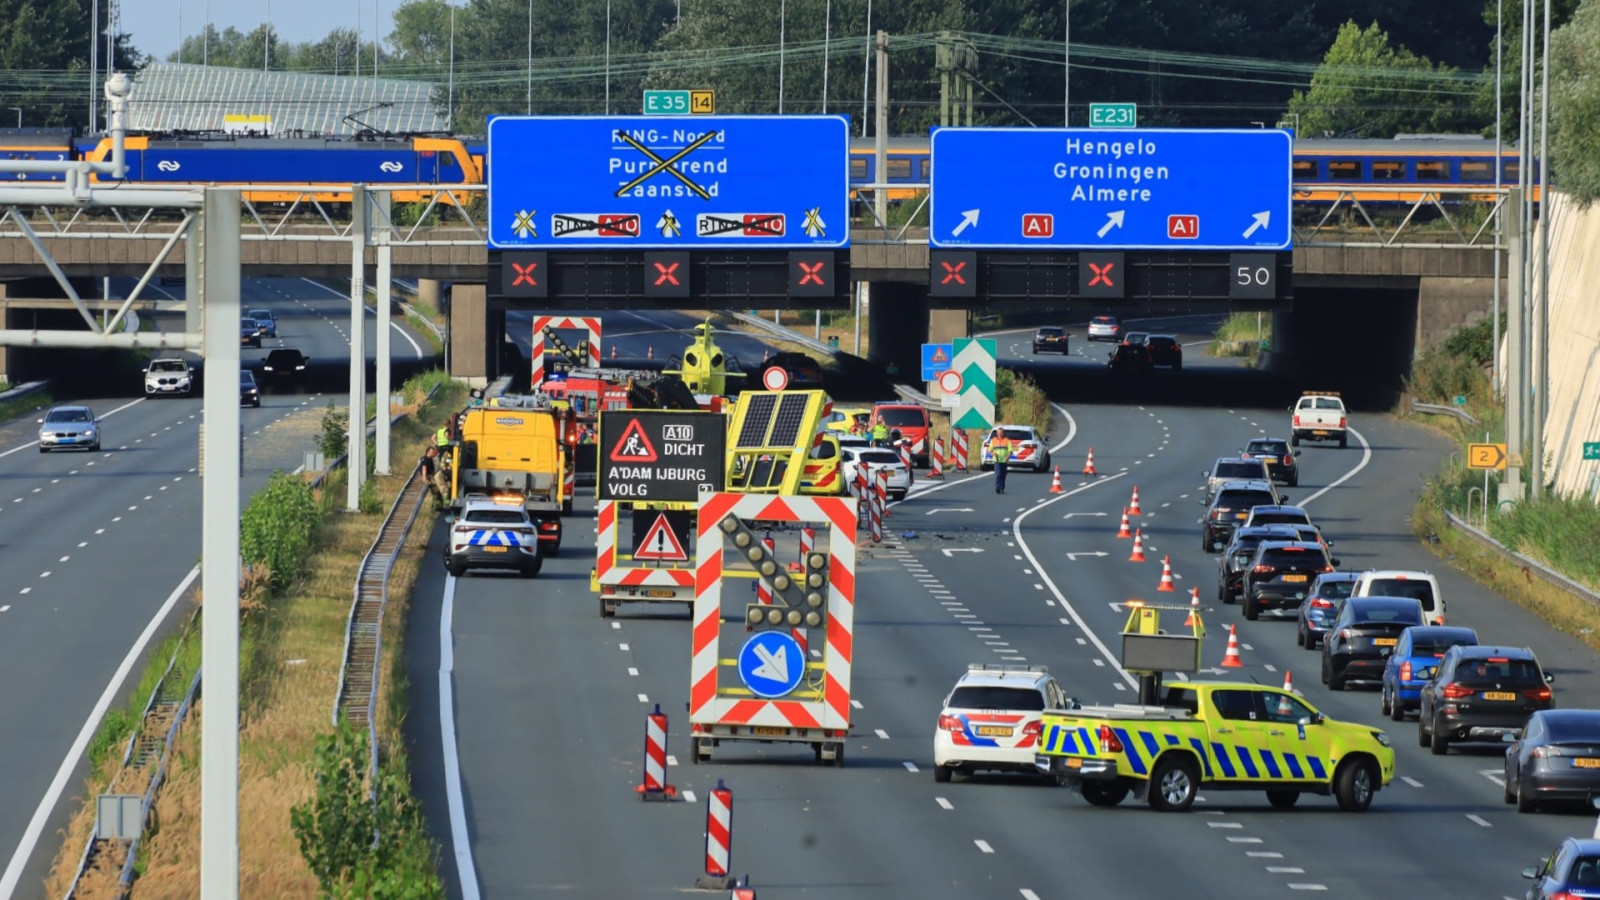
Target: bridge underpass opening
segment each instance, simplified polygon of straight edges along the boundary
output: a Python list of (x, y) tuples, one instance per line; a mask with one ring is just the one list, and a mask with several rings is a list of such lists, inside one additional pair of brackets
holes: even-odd
[[(1206, 343), (1230, 308), (1221, 304), (1195, 304), (1188, 313), (1141, 315), (1123, 330), (1176, 334), (1185, 345), (1182, 370), (1159, 368), (1143, 374), (1109, 370), (1106, 362), (1114, 344), (1084, 342), (1082, 330), (1074, 329), (1071, 353), (1064, 357), (1031, 355), (1031, 330), (1022, 325), (1002, 342), (1001, 365), (1028, 375), (1055, 401), (1067, 403), (1130, 403), (1220, 407), (1289, 408), (1303, 390), (1339, 391), (1353, 411), (1386, 411), (1394, 406), (1410, 373), (1416, 330), (1418, 303), (1416, 290), (1300, 288), (1293, 303), (1263, 313), (1272, 321), (1272, 339), (1259, 368), (1249, 367), (1242, 358), (1208, 358)], [(1093, 315), (1117, 312), (1073, 304), (1047, 324), (1080, 325)], [(1007, 354), (1006, 344), (1017, 344), (1020, 350)]]

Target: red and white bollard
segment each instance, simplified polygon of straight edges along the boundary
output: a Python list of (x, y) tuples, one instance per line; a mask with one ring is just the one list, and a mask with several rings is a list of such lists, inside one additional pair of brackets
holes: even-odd
[(957, 473), (966, 473), (968, 469), (968, 441), (965, 429), (953, 429), (953, 441), (954, 469)]
[(647, 715), (644, 761), (644, 781), (636, 789), (642, 800), (666, 800), (677, 796), (677, 789), (667, 782), (667, 751), (668, 717), (661, 712), (660, 705), (656, 704), (653, 712)]
[(730, 791), (719, 778), (716, 788), (708, 792), (704, 868), (705, 874), (698, 879), (695, 886), (700, 889), (727, 890), (733, 886), (730, 874), (732, 835), (732, 821), (733, 799)]
[(756, 891), (750, 887), (748, 875), (746, 875), (734, 886), (730, 895), (730, 900), (756, 900)]
[(935, 450), (930, 456), (930, 470), (927, 477), (931, 479), (942, 479), (944, 462), (945, 448), (943, 438), (935, 438)]
[(888, 468), (878, 468), (877, 473), (875, 500), (881, 517), (886, 518), (890, 516), (888, 505)]
[(902, 440), (897, 446), (897, 451), (903, 465), (907, 468), (908, 472), (913, 470), (913, 459), (910, 441)]

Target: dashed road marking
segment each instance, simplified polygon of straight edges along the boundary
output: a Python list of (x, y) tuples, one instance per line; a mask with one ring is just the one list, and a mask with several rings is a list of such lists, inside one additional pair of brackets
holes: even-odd
[(904, 761), (902, 764), (908, 772), (915, 773), (919, 771), (919, 770), (915, 763), (910, 761)]
[(863, 709), (862, 705), (859, 700), (852, 699), (850, 702), (852, 707), (856, 709)]
[(24, 587), (18, 593), (22, 595), (25, 595), (31, 592), (31, 587)]
[(1266, 872), (1274, 874), (1305, 874), (1305, 870), (1301, 867), (1281, 866), (1266, 866)]
[(1489, 821), (1476, 814), (1467, 814), (1465, 818), (1484, 828), (1489, 828), (1493, 826)]
[(634, 667), (628, 667), (627, 671), (630, 677), (638, 677), (639, 673), (638, 669)]
[(1040, 900), (1037, 894), (1032, 890), (1024, 888), (1025, 889), (1020, 889), (1020, 896), (1026, 900)]
[(619, 649), (625, 652), (630, 650), (629, 643), (619, 643)]
[(995, 852), (991, 846), (985, 841), (981, 839), (975, 839), (974, 842), (978, 849), (985, 854), (992, 854)]
[(888, 733), (884, 730), (880, 729), (876, 729), (874, 733), (878, 738), (882, 740), (886, 740), (890, 739)]
[(1241, 829), (1244, 827), (1242, 823), (1236, 822), (1222, 822), (1215, 821), (1206, 823), (1210, 828), (1227, 829)]
[(686, 802), (691, 803), (696, 803), (696, 798), (694, 792), (691, 790), (685, 790), (681, 792), (681, 794)]
[(648, 695), (641, 693), (637, 695), (640, 703), (648, 703), (649, 701)]
[(1230, 836), (1226, 839), (1231, 843), (1250, 844), (1259, 844), (1264, 843), (1263, 839), (1257, 837), (1239, 836)]
[(942, 809), (949, 810), (953, 810), (953, 804), (947, 799), (943, 797), (936, 797), (935, 801)]
[(1420, 781), (1408, 776), (1402, 776), (1401, 780), (1407, 784), (1415, 788), (1423, 788), (1424, 786)]
[(1290, 890), (1301, 891), (1327, 891), (1328, 889), (1325, 885), (1318, 883), (1290, 883), (1287, 885)]
[(1246, 855), (1251, 858), (1266, 859), (1283, 859), (1283, 853), (1275, 851), (1247, 851)]
[(1479, 774), (1498, 785), (1504, 788), (1505, 782), (1502, 769), (1482, 769)]

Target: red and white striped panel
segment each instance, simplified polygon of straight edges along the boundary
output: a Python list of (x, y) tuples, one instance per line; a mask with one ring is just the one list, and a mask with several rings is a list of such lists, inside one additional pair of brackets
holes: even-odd
[(601, 344), (603, 331), (601, 318), (589, 317), (536, 316), (533, 321), (531, 348), (531, 389), (537, 390), (545, 379), (544, 360), (546, 342), (544, 334), (545, 327), (587, 330), (589, 343), (588, 366), (600, 367), (602, 363)]
[[(752, 495), (729, 493), (702, 493), (699, 513), (692, 640), (690, 720), (696, 725), (735, 724), (841, 729), (849, 727), (854, 611), (858, 504), (853, 498)], [(730, 514), (741, 519), (815, 524), (828, 528), (828, 595), (822, 701), (765, 700), (719, 696), (719, 656), (722, 621), (724, 535), (718, 524)], [(729, 617), (730, 627), (743, 634), (743, 615)]]
[(617, 521), (619, 501), (597, 501), (596, 578), (602, 586), (633, 586), (692, 587), (695, 583), (694, 573), (687, 568), (681, 569), (631, 567), (619, 564), (616, 557)]

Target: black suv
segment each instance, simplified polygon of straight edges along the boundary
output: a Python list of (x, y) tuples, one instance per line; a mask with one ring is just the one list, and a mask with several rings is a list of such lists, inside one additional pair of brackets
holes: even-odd
[(1220, 549), (1230, 541), (1234, 532), (1247, 519), (1254, 506), (1274, 505), (1279, 501), (1270, 482), (1256, 481), (1228, 481), (1221, 484), (1210, 503), (1203, 522), (1202, 539), (1202, 550), (1209, 553)]
[(1301, 536), (1291, 527), (1279, 525), (1241, 527), (1235, 531), (1230, 542), (1219, 558), (1218, 585), (1217, 597), (1220, 601), (1231, 604), (1239, 597), (1243, 582), (1243, 573), (1254, 557), (1256, 549), (1263, 540), (1295, 541)]
[[(1448, 648), (1433, 677), (1421, 690), (1418, 726), (1418, 743), (1436, 755), (1446, 754), (1451, 741), (1502, 741), (1505, 734), (1519, 735), (1533, 712), (1553, 708), (1552, 676), (1543, 672), (1531, 649), (1488, 645), (1458, 646)], [(1352, 598), (1347, 605), (1363, 598)]]
[(1151, 334), (1145, 342), (1152, 366), (1165, 366), (1174, 369), (1181, 369), (1183, 364), (1182, 346), (1173, 334)]
[(1114, 371), (1125, 371), (1139, 373), (1148, 372), (1151, 367), (1148, 349), (1142, 344), (1132, 344), (1124, 343), (1118, 345), (1109, 355), (1108, 368)]
[(1033, 353), (1036, 355), (1042, 352), (1049, 351), (1059, 352), (1065, 354), (1069, 352), (1068, 343), (1069, 339), (1068, 334), (1064, 328), (1055, 326), (1044, 326), (1037, 330), (1033, 338)]
[(1306, 541), (1269, 541), (1261, 541), (1249, 565), (1243, 569), (1242, 595), (1244, 617), (1255, 621), (1263, 610), (1282, 610), (1297, 609), (1306, 598), (1311, 584), (1319, 575), (1334, 571), (1340, 560), (1329, 558), (1321, 543)]
[(276, 382), (288, 382), (303, 379), (311, 360), (296, 349), (288, 348), (270, 350), (262, 365), (263, 374)]
[(1380, 682), (1388, 655), (1392, 653), (1401, 632), (1407, 628), (1425, 624), (1421, 602), (1408, 598), (1386, 597), (1350, 597), (1343, 601), (1338, 616), (1324, 637), (1322, 648), (1321, 679), (1333, 691), (1343, 690), (1347, 680)]
[(1265, 464), (1271, 478), (1276, 481), (1292, 486), (1298, 486), (1298, 469), (1294, 458), (1300, 455), (1299, 449), (1291, 449), (1287, 441), (1280, 438), (1260, 438), (1251, 440), (1240, 454), (1243, 457), (1258, 459)]

